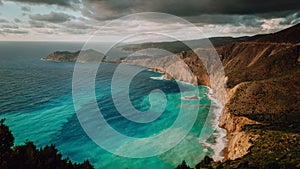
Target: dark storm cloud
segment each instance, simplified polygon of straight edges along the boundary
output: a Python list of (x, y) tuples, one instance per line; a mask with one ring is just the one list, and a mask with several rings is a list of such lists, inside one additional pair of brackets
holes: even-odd
[(188, 0), (190, 1), (182, 0), (168, 0), (170, 1), (155, 0), (147, 1), (129, 0), (83, 0), (84, 7), (82, 13), (87, 16), (92, 17), (99, 20), (104, 19), (116, 17), (135, 12), (163, 12), (180, 16), (195, 16), (203, 14), (236, 14), (240, 15), (253, 14), (267, 13), (274, 12), (292, 10), (299, 10), (300, 6), (300, 0), (274, 0), (270, 1), (252, 0)]
[(30, 7), (22, 6), (21, 9), (23, 11), (27, 11), (27, 12), (31, 11), (31, 8)]
[(191, 22), (194, 23), (210, 24), (221, 25), (228, 24), (236, 26), (244, 25), (245, 26), (258, 26), (262, 24), (261, 18), (253, 15), (219, 15), (221, 14), (213, 15), (203, 14), (203, 15), (188, 17), (184, 17), (184, 19), (186, 19)]
[(69, 15), (65, 13), (61, 13), (51, 12), (52, 13), (41, 15), (43, 14), (37, 14), (28, 16), (31, 18), (29, 19), (40, 21), (44, 21), (54, 23), (62, 23), (68, 21), (69, 21), (75, 18), (74, 16)]
[(72, 5), (80, 3), (80, 1), (78, 0), (4, 0), (7, 1), (11, 1), (24, 3), (37, 4), (41, 4), (56, 5), (68, 7), (71, 7)]

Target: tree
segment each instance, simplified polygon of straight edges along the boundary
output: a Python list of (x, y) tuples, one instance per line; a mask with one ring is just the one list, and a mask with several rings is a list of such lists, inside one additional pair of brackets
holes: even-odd
[(0, 122), (0, 167), (1, 169), (5, 169), (8, 168), (9, 161), (11, 158), (12, 151), (11, 148), (12, 147), (14, 142), (14, 138), (11, 132), (8, 127), (4, 124), (5, 120), (6, 119), (1, 119)]
[(40, 149), (37, 149), (33, 142), (28, 141), (23, 145), (18, 145), (13, 148), (14, 139), (13, 135), (9, 129), (9, 127), (4, 124), (5, 118), (0, 121), (0, 169), (26, 169), (30, 168), (39, 169), (91, 169), (95, 168), (88, 162), (90, 161), (85, 161), (81, 164), (73, 163), (67, 158), (63, 159), (61, 154), (58, 151), (54, 145), (46, 146)]

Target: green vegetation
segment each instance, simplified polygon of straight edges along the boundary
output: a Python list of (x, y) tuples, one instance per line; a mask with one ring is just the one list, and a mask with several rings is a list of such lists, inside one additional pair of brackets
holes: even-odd
[[(236, 169), (281, 169), (300, 168), (300, 152), (298, 151), (300, 148), (299, 142), (300, 136), (297, 131), (290, 131), (292, 132), (284, 131), (277, 131), (274, 127), (259, 125), (247, 125), (243, 130), (247, 132), (253, 132), (260, 135), (258, 139), (253, 142), (253, 146), (249, 148), (249, 153), (242, 157), (234, 160), (227, 160), (223, 162), (214, 162), (210, 157), (206, 157), (198, 164), (193, 168), (198, 169)], [(191, 169), (184, 161), (175, 169)]]
[[(216, 48), (221, 57), (225, 72), (228, 78), (227, 85), (228, 89), (236, 89), (231, 91), (233, 95), (226, 104), (226, 108), (229, 114), (235, 117), (245, 117), (256, 122), (256, 124), (248, 125), (244, 122), (244, 118), (234, 118), (234, 126), (229, 126), (229, 132), (234, 131), (231, 135), (241, 131), (235, 131), (241, 126), (244, 133), (258, 136), (254, 139), (250, 138), (248, 142), (252, 144), (247, 153), (243, 156), (234, 160), (228, 160), (221, 162), (217, 162), (204, 160), (195, 167), (200, 166), (200, 168), (242, 168), (249, 169), (264, 168), (269, 169), (300, 168), (300, 105), (300, 56), (299, 39), (296, 35), (300, 35), (300, 24), (274, 34), (255, 36), (247, 39), (242, 43), (234, 43), (221, 46)], [(232, 153), (237, 152), (239, 148), (243, 148), (243, 143), (238, 139), (232, 139), (232, 143), (237, 143)], [(184, 169), (190, 168), (186, 164), (178, 166)]]
[(4, 124), (4, 118), (0, 122), (0, 168), (3, 169), (93, 169), (92, 165), (87, 160), (80, 164), (74, 163), (67, 158), (63, 160), (62, 156), (55, 147), (55, 145), (46, 146), (39, 149), (35, 146), (33, 142), (26, 141), (25, 145), (21, 145), (13, 146), (14, 142), (14, 138), (8, 126)]
[(256, 125), (247, 126), (244, 130), (253, 132), (260, 135), (258, 139), (254, 141), (253, 147), (250, 147), (249, 153), (242, 157), (234, 160), (227, 160), (223, 162), (216, 162), (210, 161), (210, 163), (206, 163), (206, 166), (203, 168), (221, 168), (230, 169), (234, 168), (243, 169), (275, 169), (296, 168), (300, 168), (300, 152), (298, 151), (300, 148), (299, 142), (300, 136), (298, 133), (291, 133), (279, 131), (268, 129), (264, 126), (260, 126), (260, 130)]

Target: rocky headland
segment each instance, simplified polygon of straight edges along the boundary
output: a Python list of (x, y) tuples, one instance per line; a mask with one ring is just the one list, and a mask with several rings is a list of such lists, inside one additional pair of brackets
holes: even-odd
[(226, 100), (226, 104), (222, 114), (219, 120), (219, 126), (227, 130), (228, 140), (228, 144), (225, 150), (225, 159), (221, 162), (212, 162), (212, 159), (207, 162), (202, 162), (196, 168), (200, 167), (209, 168), (300, 168), (300, 148), (299, 144), (300, 136), (300, 57), (300, 24), (287, 29), (273, 34), (254, 36), (247, 39), (243, 39), (243, 42), (235, 42), (215, 47), (222, 61), (227, 79)]
[[(212, 42), (222, 62), (227, 80), (225, 106), (222, 114), (219, 120), (219, 126), (227, 130), (228, 143), (224, 153), (225, 159), (221, 162), (217, 162), (207, 159), (198, 164), (195, 168), (288, 168), (300, 168), (300, 147), (299, 143), (300, 137), (300, 48), (300, 23), (290, 28), (272, 34), (258, 35), (251, 37), (216, 39)], [(207, 69), (198, 58), (194, 51), (188, 49), (168, 58), (150, 59), (142, 59), (126, 60), (126, 62), (150, 67), (152, 66), (162, 72), (166, 72), (165, 78), (172, 78), (194, 84), (200, 84), (210, 86), (213, 88), (210, 83)], [(148, 46), (164, 49), (165, 46), (172, 45), (168, 41), (168, 45), (164, 43), (136, 45), (132, 45), (124, 49), (133, 51), (138, 50)], [(185, 50), (187, 48), (183, 46), (179, 46), (179, 42), (175, 42), (175, 46)], [(184, 162), (179, 168), (188, 168)], [(201, 47), (195, 50), (202, 51), (207, 49)], [(193, 73), (194, 77), (188, 73)]]
[(82, 62), (99, 62), (103, 60), (104, 56), (103, 54), (97, 51), (90, 49), (86, 50), (80, 50), (75, 52), (65, 51), (57, 51), (52, 53), (47, 56), (42, 58), (42, 60), (54, 61), (59, 62), (77, 62), (75, 61)]

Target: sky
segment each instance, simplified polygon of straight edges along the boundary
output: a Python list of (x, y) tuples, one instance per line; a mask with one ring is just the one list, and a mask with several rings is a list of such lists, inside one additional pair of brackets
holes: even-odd
[[(190, 22), (200, 30), (208, 37), (227, 36), (249, 36), (257, 34), (272, 33), (287, 28), (300, 22), (300, 0), (192, 0), (93, 0), (0, 0), (0, 41), (86, 41), (97, 31), (101, 30), (104, 26), (121, 17), (142, 12), (158, 12), (170, 14), (184, 19)], [(128, 34), (138, 32), (141, 25), (147, 26), (150, 31), (163, 30), (176, 33), (178, 30), (188, 26), (174, 20), (166, 21), (162, 18), (155, 18), (143, 17), (145, 18), (132, 19), (128, 20), (130, 26), (125, 29), (122, 22), (112, 25), (102, 33), (104, 40), (112, 41), (117, 38), (120, 34), (125, 32)], [(186, 36), (187, 39), (195, 39), (198, 37)]]

